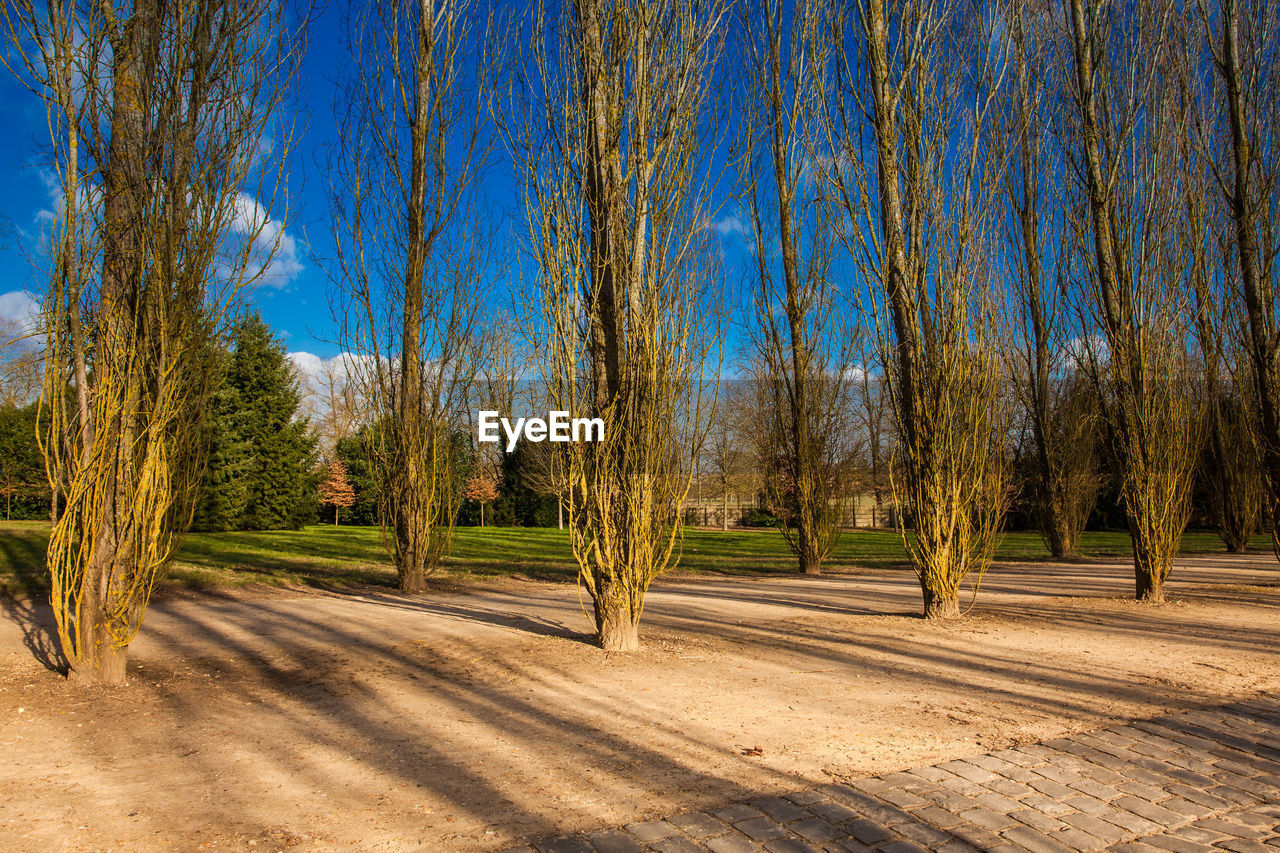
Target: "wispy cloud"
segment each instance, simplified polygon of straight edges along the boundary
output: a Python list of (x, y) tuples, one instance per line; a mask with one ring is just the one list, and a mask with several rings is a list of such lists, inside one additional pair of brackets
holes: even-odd
[(1108, 342), (1103, 335), (1095, 333), (1085, 336), (1074, 336), (1066, 342), (1065, 350), (1070, 358), (1077, 363), (1086, 363), (1092, 361), (1102, 364), (1109, 362), (1110, 354)]
[(722, 237), (736, 236), (740, 239), (745, 240), (749, 240), (749, 232), (743, 220), (737, 215), (729, 214), (716, 221), (713, 226), (717, 233)]

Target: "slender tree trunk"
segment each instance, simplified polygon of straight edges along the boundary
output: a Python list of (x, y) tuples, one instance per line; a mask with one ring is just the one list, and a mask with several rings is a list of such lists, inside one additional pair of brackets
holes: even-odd
[(423, 224), (426, 205), (426, 172), (429, 154), (427, 150), (432, 103), (431, 70), (435, 10), (433, 0), (418, 0), (415, 112), (410, 129), (410, 166), (409, 193), (405, 213), (408, 220), (401, 344), (401, 366), (399, 378), (398, 415), (394, 428), (398, 472), (392, 472), (391, 476), (404, 476), (391, 508), (395, 517), (395, 556), (400, 589), (408, 593), (423, 593), (426, 589), (426, 549), (423, 539), (429, 535), (430, 519), (421, 518), (422, 496), (404, 493), (411, 490), (435, 489), (435, 483), (427, 483), (422, 439), (424, 409), (421, 342), (424, 289), (425, 250)]
[(1210, 439), (1210, 458), (1218, 470), (1210, 476), (1217, 475), (1217, 483), (1211, 485), (1210, 492), (1217, 492), (1217, 530), (1229, 553), (1243, 553), (1249, 546), (1249, 533), (1240, 534), (1239, 520), (1234, 511), (1239, 502), (1235, 492), (1235, 484), (1226, 470), (1229, 464), (1225, 445), (1222, 441), (1222, 409), (1216, 380), (1210, 379)]
[[(76, 648), (67, 655), (73, 672), (82, 679), (109, 685), (124, 684), (128, 649), (116, 644), (106, 603), (110, 598), (114, 562), (133, 560), (133, 554), (121, 551), (114, 522), (123, 477), (131, 476), (134, 463), (133, 421), (138, 405), (138, 390), (127, 374), (133, 367), (123, 361), (123, 351), (135, 337), (132, 326), (141, 312), (136, 302), (140, 297), (131, 280), (133, 272), (143, 267), (139, 208), (145, 195), (142, 79), (144, 63), (153, 61), (152, 43), (158, 34), (154, 0), (139, 0), (124, 27), (113, 58), (114, 87), (112, 92), (110, 157), (104, 180), (105, 204), (103, 227), (104, 239), (99, 310), (104, 338), (99, 344), (103, 382), (122, 382), (126, 391), (105, 424), (97, 424), (91, 440), (109, 444), (108, 466), (112, 466), (101, 485), (103, 509), (97, 516), (97, 528), (82, 531), (93, 542), (91, 555), (84, 568), (82, 598), (75, 619)], [(76, 199), (66, 199), (67, 206), (78, 204)]]
[[(1248, 426), (1239, 421), (1250, 416), (1243, 406), (1232, 400), (1229, 405), (1219, 382), (1212, 375), (1207, 383), (1210, 400), (1208, 408), (1209, 438), (1205, 463), (1209, 469), (1205, 471), (1218, 532), (1229, 553), (1247, 553), (1251, 536), (1257, 529), (1265, 486), (1258, 470), (1251, 440), (1247, 432)], [(1216, 360), (1211, 369), (1217, 370)]]
[[(1133, 298), (1127, 289), (1132, 276), (1133, 255), (1123, 252), (1114, 199), (1114, 182), (1109, 180), (1106, 156), (1116, 157), (1111, 148), (1124, 146), (1113, 139), (1104, 140), (1096, 88), (1108, 75), (1098, 67), (1096, 52), (1101, 42), (1091, 27), (1092, 19), (1083, 0), (1069, 0), (1067, 11), (1074, 55), (1084, 179), (1096, 264), (1096, 299), (1109, 350), (1106, 368), (1113, 386), (1112, 445), (1126, 481), (1126, 511), (1134, 555), (1136, 599), (1157, 604), (1163, 601), (1163, 581), (1168, 575), (1182, 530), (1180, 524), (1175, 531), (1155, 511), (1135, 499), (1135, 495), (1152, 498), (1152, 481), (1160, 475), (1161, 457), (1170, 457), (1180, 449), (1170, 445), (1156, 446), (1146, 408), (1153, 393), (1148, 383), (1175, 380), (1168, 376), (1150, 377), (1144, 358), (1141, 321), (1134, 318)], [(1184, 495), (1160, 496), (1179, 501)]]
[[(831, 329), (811, 330), (810, 322), (821, 322), (821, 296), (814, 295), (826, 286), (827, 257), (818, 239), (802, 245), (806, 211), (815, 209), (797, 196), (804, 193), (803, 178), (798, 179), (796, 155), (811, 119), (810, 107), (799, 102), (814, 93), (811, 73), (795, 54), (824, 50), (805, 30), (809, 21), (787, 23), (782, 6), (775, 0), (745, 11), (744, 21), (753, 40), (761, 40), (759, 64), (753, 68), (753, 85), (761, 90), (759, 111), (776, 200), (776, 221), (768, 224), (776, 229), (783, 282), (781, 305), (783, 318), (775, 320), (769, 259), (759, 255), (762, 321), (770, 330), (765, 339), (770, 381), (780, 386), (781, 398), (775, 388), (775, 405), (782, 410), (780, 435), (793, 491), (795, 535), (787, 537), (803, 574), (817, 575), (838, 534), (837, 520), (830, 517), (827, 487), (823, 476), (822, 443), (815, 433), (824, 403), (822, 381), (827, 364), (821, 362), (820, 345), (814, 340)], [(757, 232), (764, 232), (766, 226), (753, 194), (752, 212)], [(792, 12), (799, 19), (809, 14), (799, 5)], [(793, 55), (783, 55), (784, 43)]]
[[(1036, 464), (1035, 479), (1036, 502), (1041, 530), (1052, 558), (1057, 559), (1073, 554), (1074, 544), (1065, 515), (1067, 508), (1061, 498), (1061, 474), (1054, 462), (1052, 444), (1058, 440), (1052, 429), (1050, 369), (1051, 346), (1050, 319), (1044, 297), (1043, 267), (1040, 246), (1040, 159), (1031, 135), (1032, 105), (1026, 80), (1020, 80), (1018, 145), (1021, 165), (1020, 193), (1009, 188), (1010, 201), (1020, 210), (1018, 224), (1025, 281), (1025, 314), (1031, 325), (1029, 395)], [(1030, 73), (1021, 68), (1020, 74)]]
[[(898, 176), (902, 174), (899, 155), (899, 107), (891, 80), (888, 25), (883, 0), (873, 0), (866, 5), (867, 74), (871, 95), (875, 133), (877, 172), (881, 177), (879, 188), (879, 224), (884, 246), (883, 271), (884, 286), (892, 321), (898, 404), (897, 417), (904, 444), (919, 445), (927, 452), (929, 437), (920, 435), (917, 382), (922, 351), (921, 333), (916, 323), (916, 306), (911, 287), (907, 249), (906, 214)], [(925, 618), (945, 618), (958, 609), (944, 585), (939, 582), (936, 571), (918, 567)], [(943, 565), (943, 573), (951, 568)]]
[(708, 67), (718, 56), (719, 3), (584, 0), (558, 6), (554, 23), (539, 6), (540, 34), (533, 40), (531, 65), (544, 118), (515, 131), (525, 153), (526, 202), (533, 217), (543, 317), (555, 320), (547, 361), (550, 392), (563, 406), (606, 419), (602, 441), (581, 443), (564, 454), (567, 524), (584, 588), (593, 601), (598, 642), (609, 651), (636, 649), (638, 623), (649, 582), (676, 561), (684, 522), (679, 513), (690, 493), (691, 475), (681, 460), (686, 449), (672, 425), (700, 412), (702, 396), (687, 393), (690, 364), (699, 363), (697, 325), (684, 319), (704, 313), (699, 279), (705, 266), (692, 262), (706, 233), (700, 209), (705, 190), (694, 157), (705, 124), (701, 121)]

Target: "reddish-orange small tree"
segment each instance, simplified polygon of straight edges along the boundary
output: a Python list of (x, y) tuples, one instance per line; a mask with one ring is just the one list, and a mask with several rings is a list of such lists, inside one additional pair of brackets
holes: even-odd
[(487, 504), (497, 499), (498, 495), (498, 482), (491, 474), (482, 472), (471, 477), (467, 481), (464, 495), (466, 499), (477, 501), (480, 507), (480, 526), (484, 527), (484, 509)]
[(341, 508), (350, 508), (355, 502), (355, 492), (348, 479), (345, 466), (340, 460), (334, 460), (329, 464), (326, 477), (321, 483), (318, 489), (318, 496), (322, 505), (332, 505), (335, 511), (334, 520), (335, 527), (339, 522), (339, 513)]

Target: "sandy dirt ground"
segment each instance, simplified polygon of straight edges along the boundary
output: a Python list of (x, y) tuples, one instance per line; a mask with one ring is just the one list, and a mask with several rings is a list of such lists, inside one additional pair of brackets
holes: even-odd
[(991, 570), (968, 617), (957, 625), (928, 624), (916, 617), (920, 591), (910, 572), (870, 571), (812, 578), (661, 581), (649, 595), (640, 654), (609, 656), (583, 641), (590, 624), (573, 586), (512, 582), (472, 593), (406, 598), (386, 594), (248, 593), (172, 597), (156, 602), (132, 653), (129, 687), (111, 690), (71, 684), (42, 665), (54, 644), (40, 610), (12, 602), (0, 621), (0, 850), (493, 850), (526, 840), (910, 767), (1280, 687), (1280, 570), (1270, 555), (1182, 559), (1169, 586), (1172, 603), (1156, 608), (1130, 602), (1132, 568), (1123, 564), (1003, 566)]

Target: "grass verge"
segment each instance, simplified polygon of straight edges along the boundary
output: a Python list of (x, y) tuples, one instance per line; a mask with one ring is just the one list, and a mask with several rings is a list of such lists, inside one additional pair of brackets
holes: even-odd
[[(258, 585), (330, 588), (394, 587), (395, 573), (376, 528), (317, 525), (298, 531), (190, 533), (163, 583), (172, 588), (225, 588)], [(563, 582), (573, 581), (577, 571), (566, 533), (552, 528), (457, 528), (445, 579), (460, 581), (514, 577)], [(678, 574), (758, 575), (795, 572), (795, 562), (777, 530), (722, 531), (687, 529)], [(33, 596), (48, 595), (48, 581), (42, 565), (49, 527), (46, 522), (0, 522), (0, 591)], [(900, 535), (892, 531), (846, 531), (828, 562), (828, 567), (908, 568), (907, 558)], [(1005, 561), (1041, 561), (1049, 557), (1037, 533), (1016, 532), (1005, 535), (996, 558)], [(1086, 558), (1122, 558), (1130, 553), (1129, 536), (1123, 532), (1088, 532), (1083, 537), (1082, 552)], [(1223, 553), (1225, 548), (1213, 532), (1193, 531), (1184, 535), (1183, 553)], [(1270, 547), (1269, 537), (1257, 536), (1252, 547), (1265, 553)]]

